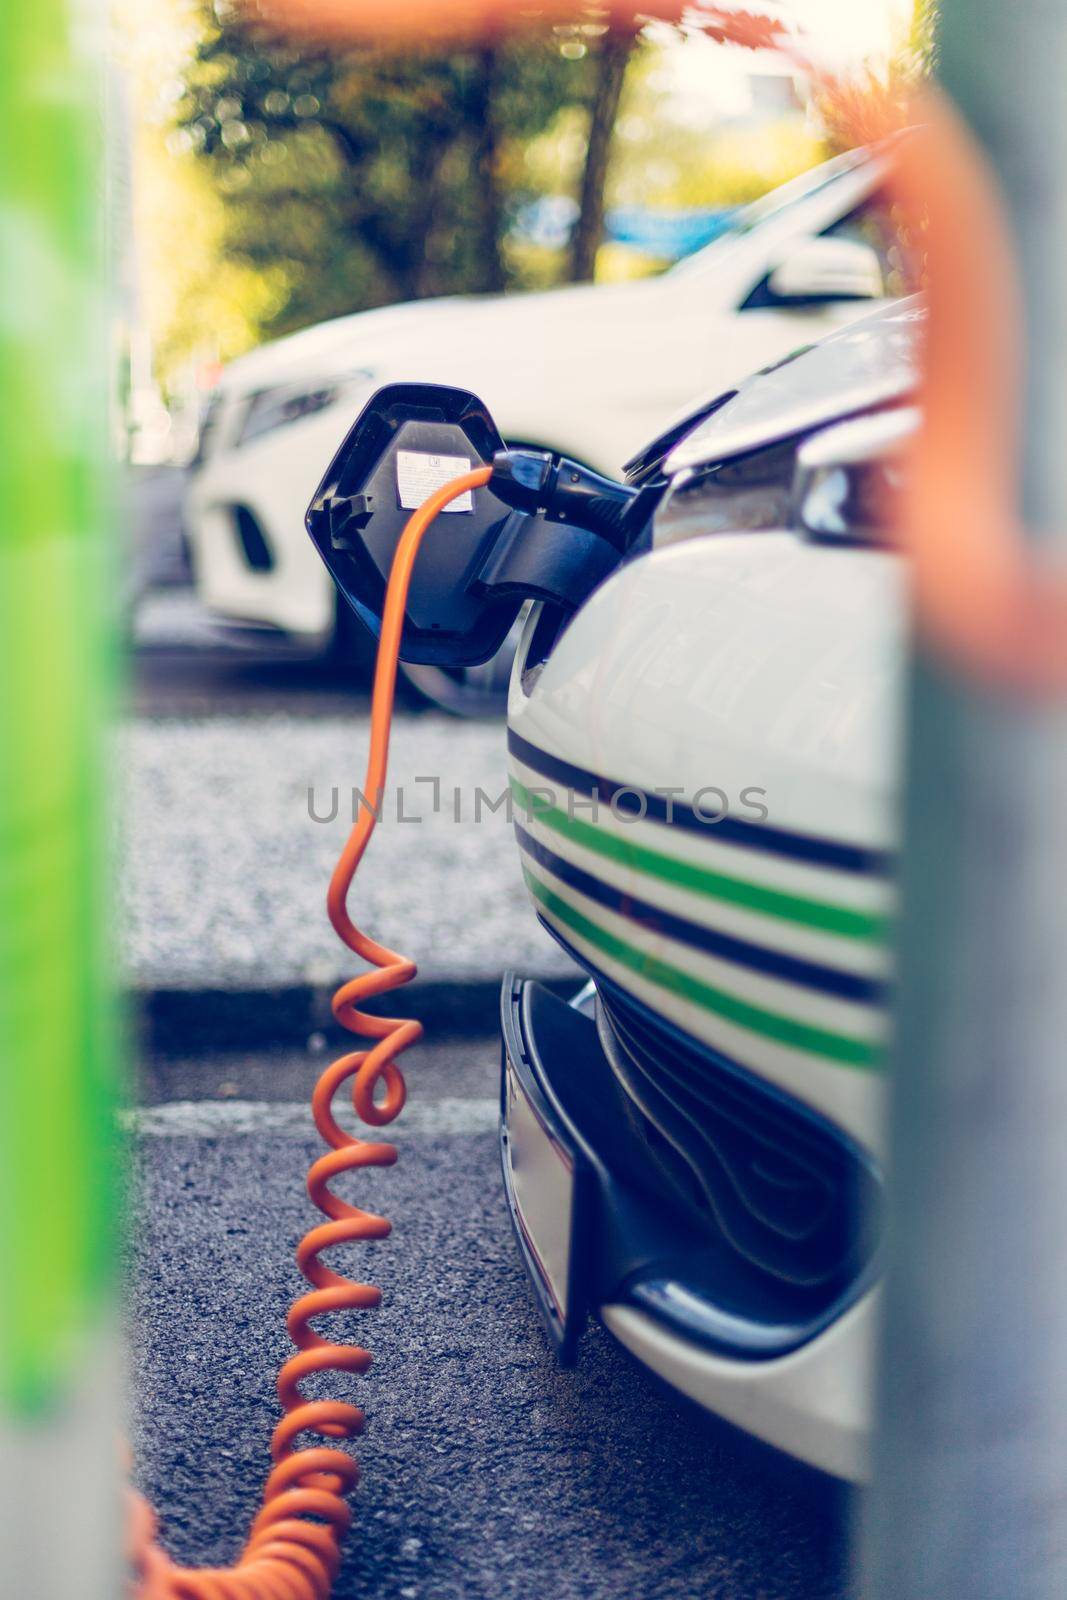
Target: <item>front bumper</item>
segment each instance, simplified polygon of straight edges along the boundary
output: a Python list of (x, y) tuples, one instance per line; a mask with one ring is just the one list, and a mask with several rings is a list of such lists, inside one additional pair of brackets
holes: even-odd
[[(227, 447), (226, 428), (220, 430), (218, 445), (191, 478), (185, 506), (198, 593), (207, 610), (219, 617), (274, 627), (312, 646), (333, 635), (336, 605), (334, 587), (304, 528), (304, 513), (323, 468), (331, 458), (353, 416), (347, 408), (335, 408), (305, 422), (237, 449)], [(248, 550), (239, 521), (242, 514), (253, 520), (263, 545), (258, 552)]]
[(596, 1023), (587, 1011), (569, 1005), (539, 985), (507, 975), (502, 992), (503, 1042), (501, 1156), (506, 1190), (519, 1247), (551, 1339), (562, 1361), (572, 1360), (588, 1313), (595, 1313), (634, 1355), (683, 1393), (764, 1441), (835, 1476), (856, 1481), (866, 1476), (871, 1341), (876, 1293), (867, 1278), (813, 1316), (810, 1301), (766, 1279), (705, 1221), (683, 1206), (664, 1184), (599, 1041)]

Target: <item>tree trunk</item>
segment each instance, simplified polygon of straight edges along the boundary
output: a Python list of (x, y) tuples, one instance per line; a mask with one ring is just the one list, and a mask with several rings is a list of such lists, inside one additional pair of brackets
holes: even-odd
[(426, 135), (423, 156), (411, 164), (417, 172), (417, 180), (413, 177), (411, 188), (409, 226), (412, 258), (415, 262), (413, 298), (435, 297), (453, 289), (452, 264), (447, 258), (448, 233), (454, 222), (454, 214), (449, 202), (449, 187), (445, 175), (455, 152), (451, 131), (442, 128)]
[(507, 275), (502, 253), (503, 214), (498, 171), (499, 130), (496, 119), (495, 99), (497, 68), (496, 52), (491, 46), (478, 53), (478, 71), (474, 91), (474, 120), (478, 133), (474, 154), (474, 179), (476, 192), (479, 244), (477, 261), (478, 279), (476, 288), (483, 292), (500, 293), (506, 288)]
[(570, 277), (574, 282), (592, 281), (603, 233), (605, 189), (614, 128), (627, 67), (636, 43), (636, 35), (625, 33), (609, 33), (604, 35), (598, 59), (586, 157), (582, 179), (579, 215), (571, 241)]
[(440, 273), (433, 246), (435, 226), (442, 204), (441, 174), (451, 149), (448, 131), (430, 124), (412, 150), (408, 171), (408, 189), (404, 209), (405, 216), (404, 237), (408, 268), (408, 284), (404, 299), (420, 299), (440, 293)]

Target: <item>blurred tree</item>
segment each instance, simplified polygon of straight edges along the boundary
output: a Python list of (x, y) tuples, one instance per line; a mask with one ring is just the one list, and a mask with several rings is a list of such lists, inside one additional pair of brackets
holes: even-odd
[(156, 371), (175, 394), (216, 359), (226, 361), (257, 342), (333, 316), (411, 296), (552, 285), (568, 274), (568, 250), (535, 242), (513, 226), (525, 203), (546, 195), (584, 197), (579, 271), (630, 275), (653, 264), (623, 247), (600, 247), (605, 181), (609, 204), (700, 205), (744, 201), (819, 157), (819, 146), (799, 128), (734, 139), (675, 117), (673, 74), (660, 70), (666, 34), (626, 40), (620, 114), (609, 114), (609, 94), (618, 84), (602, 25), (588, 23), (447, 54), (425, 52), (417, 58), (361, 49), (296, 47), (240, 21), (225, 0), (115, 0), (122, 57), (135, 85), (135, 187), (141, 307), (150, 330)]
[(284, 266), (290, 290), (268, 326), (274, 333), (367, 305), (457, 291), (499, 291), (509, 283), (509, 266), (502, 244), (516, 204), (526, 197), (501, 182), (508, 146), (534, 138), (568, 104), (587, 100), (591, 62), (562, 51), (558, 37), (528, 38), (446, 56), (392, 54), (364, 49), (332, 50), (286, 44), (220, 5), (205, 15), (204, 34), (186, 73), (179, 119), (187, 138), (210, 165), (229, 206), (228, 246), (238, 258), (260, 267)]
[(815, 102), (832, 148), (842, 150), (883, 137), (888, 131), (907, 125), (911, 115), (911, 100), (916, 87), (932, 73), (936, 64), (939, 0), (913, 0), (910, 16), (901, 30), (895, 48), (885, 65), (867, 65), (864, 70), (846, 79), (814, 75)]
[(592, 281), (595, 275), (597, 254), (603, 239), (606, 184), (614, 131), (627, 70), (638, 41), (639, 34), (625, 32), (605, 33), (601, 37), (595, 60), (595, 73), (577, 219), (570, 245), (570, 277), (575, 281)]
[(169, 380), (191, 364), (219, 358), (225, 361), (247, 349), (258, 328), (269, 323), (285, 303), (291, 290), (289, 276), (279, 262), (259, 268), (233, 256), (228, 247), (232, 217), (208, 177), (158, 126), (139, 127), (135, 165), (137, 203), (138, 303), (153, 337), (153, 352), (157, 374)]
[(907, 42), (907, 48), (916, 62), (927, 73), (931, 72), (936, 64), (940, 0), (914, 0)]
[[(621, 27), (609, 32), (604, 27), (584, 26), (575, 29), (578, 34), (600, 34), (589, 113), (589, 127), (581, 185), (580, 212), (571, 242), (570, 276), (577, 281), (590, 281), (595, 277), (598, 252), (603, 238), (605, 198), (619, 108), (629, 68), (637, 46), (644, 36), (639, 25), (630, 31)], [(699, 10), (694, 7), (687, 24), (713, 42), (752, 50), (777, 49), (790, 32), (782, 15), (706, 1)], [(933, 4), (935, 0), (917, 0), (918, 5)]]

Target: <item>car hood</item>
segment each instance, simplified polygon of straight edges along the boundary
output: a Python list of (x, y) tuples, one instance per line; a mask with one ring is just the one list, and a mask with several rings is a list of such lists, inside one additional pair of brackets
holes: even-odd
[(700, 423), (674, 447), (664, 464), (668, 475), (688, 467), (711, 465), (846, 416), (890, 403), (911, 393), (917, 385), (919, 332), (927, 311), (921, 296), (912, 296), (856, 321), (814, 345), (803, 348), (742, 384), (737, 394)]
[(385, 307), (332, 319), (260, 346), (230, 362), (222, 375), (221, 387), (238, 393), (290, 382), (305, 375), (327, 376), (345, 364), (346, 356), (368, 338), (386, 339), (403, 334), (405, 329), (446, 304), (454, 304), (455, 300), (442, 298)]
[(423, 359), (437, 367), (442, 358), (466, 356), (476, 344), (498, 346), (500, 340), (543, 342), (550, 329), (554, 343), (568, 350), (571, 333), (586, 340), (599, 329), (623, 335), (629, 321), (665, 292), (656, 278), (611, 285), (583, 285), (505, 296), (456, 296), (427, 299), (354, 314), (323, 323), (258, 348), (228, 364), (219, 387), (232, 395), (310, 378), (317, 382), (348, 370), (416, 370)]

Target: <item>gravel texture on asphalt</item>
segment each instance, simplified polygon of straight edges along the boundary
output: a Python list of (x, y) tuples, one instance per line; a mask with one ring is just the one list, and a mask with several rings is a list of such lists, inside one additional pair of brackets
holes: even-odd
[[(368, 728), (364, 717), (306, 719), (276, 715), (188, 721), (132, 721), (119, 731), (119, 792), (123, 795), (122, 920), (126, 977), (134, 990), (193, 989), (245, 990), (299, 983), (324, 986), (352, 973), (352, 960), (337, 941), (325, 917), (325, 888), (351, 818), (353, 788), (361, 783)], [(398, 719), (393, 732), (390, 785), (382, 822), (360, 875), (353, 903), (355, 915), (376, 938), (415, 957), (425, 977), (462, 982), (496, 977), (507, 965), (544, 976), (570, 966), (535, 920), (521, 881), (517, 849), (504, 812), (475, 799), (478, 788), (494, 802), (506, 789), (503, 726), (422, 716)]]
[[(596, 1325), (585, 1332), (576, 1369), (558, 1370), (539, 1324), (510, 1231), (499, 1175), (495, 1133), (485, 1130), (496, 1079), (495, 1046), (420, 1050), (411, 1074), (420, 1116), (397, 1126), (400, 1161), (392, 1170), (362, 1173), (343, 1192), (395, 1220), (390, 1241), (350, 1255), (345, 1266), (383, 1285), (384, 1304), (345, 1329), (375, 1350), (375, 1366), (359, 1384), (333, 1377), (313, 1391), (358, 1392), (369, 1421), (359, 1449), (363, 1473), (337, 1595), (342, 1600), (613, 1600), (839, 1600), (851, 1593), (842, 1506), (813, 1499), (779, 1464), (656, 1383)], [(183, 1561), (232, 1560), (256, 1503), (277, 1410), (272, 1380), (288, 1349), (284, 1312), (303, 1284), (292, 1261), (296, 1240), (316, 1217), (303, 1191), (303, 1170), (321, 1148), (290, 1100), (278, 1105), (273, 1128), (257, 1070), (240, 1060), (203, 1068), (175, 1063), (176, 1104), (161, 1095), (167, 1072), (153, 1080), (151, 1110), (134, 1115), (136, 1233), (132, 1251), (130, 1318), (136, 1413), (131, 1429), (140, 1480), (161, 1513), (168, 1547)], [(309, 1063), (278, 1063), (277, 1083), (290, 1096)], [(217, 1085), (212, 1098), (189, 1107), (195, 1082)]]

